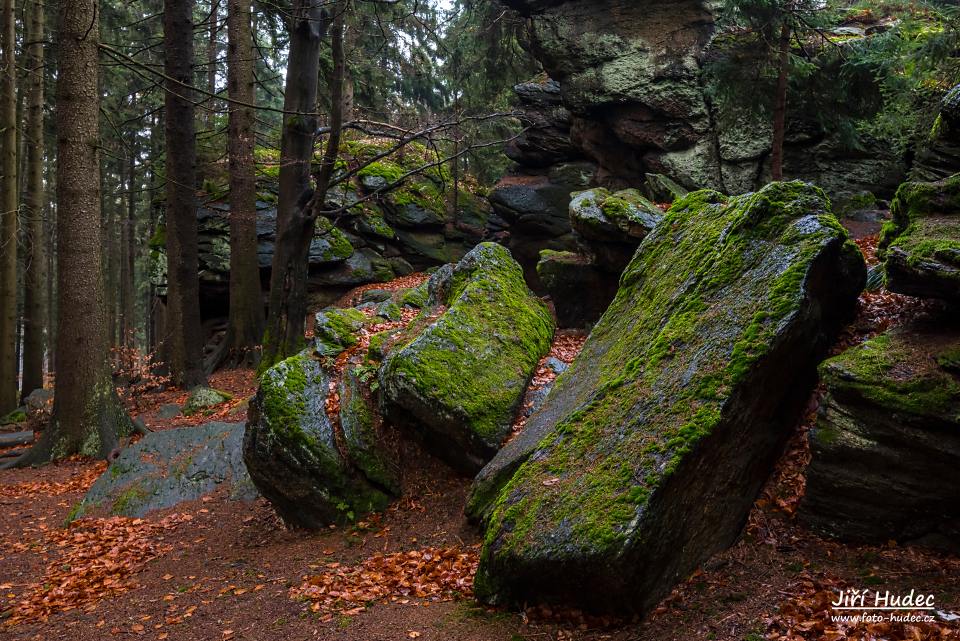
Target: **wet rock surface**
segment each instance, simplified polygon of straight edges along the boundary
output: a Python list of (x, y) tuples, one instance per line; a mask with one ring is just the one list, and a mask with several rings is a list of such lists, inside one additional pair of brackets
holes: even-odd
[(886, 284), (891, 291), (908, 295), (941, 299), (955, 304), (960, 301), (960, 173), (937, 183), (904, 183), (899, 189), (891, 207), (892, 221), (885, 226), (880, 241), (881, 255), (885, 262)]
[(887, 332), (825, 362), (819, 369), (827, 392), (810, 439), (812, 460), (807, 472), (807, 487), (799, 515), (818, 532), (852, 542), (880, 543), (893, 540), (903, 543), (914, 542), (957, 552), (960, 548), (960, 456), (960, 324), (943, 318), (925, 320)]
[(851, 313), (866, 274), (862, 256), (830, 213), (822, 191), (800, 183), (775, 183), (756, 193), (730, 199), (715, 192), (695, 192), (677, 202), (643, 243), (622, 277), (620, 290), (570, 369), (560, 376), (541, 410), (529, 419), (525, 431), (503, 448), (476, 478), (467, 513), (485, 524), (485, 543), (475, 586), (478, 596), (491, 603), (565, 602), (593, 609), (645, 612), (705, 558), (733, 542), (814, 381), (817, 361)]

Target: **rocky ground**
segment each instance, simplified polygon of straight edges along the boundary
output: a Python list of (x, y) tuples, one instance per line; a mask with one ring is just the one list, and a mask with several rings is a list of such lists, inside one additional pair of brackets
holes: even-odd
[[(312, 639), (563, 640), (766, 639), (960, 639), (960, 558), (895, 545), (847, 546), (817, 537), (794, 519), (810, 457), (806, 437), (821, 399), (817, 393), (734, 546), (710, 558), (641, 621), (586, 617), (577, 612), (529, 608), (518, 613), (482, 607), (471, 596), (480, 540), (478, 532), (464, 520), (463, 507), (470, 481), (411, 443), (401, 449), (402, 497), (384, 511), (317, 533), (286, 529), (264, 498), (249, 502), (232, 501), (223, 491), (136, 519), (120, 517), (85, 518), (63, 527), (77, 503), (105, 466), (100, 462), (74, 460), (38, 469), (0, 472), (0, 634), (9, 639)], [(914, 589), (935, 595), (937, 618), (929, 624), (848, 624), (830, 621), (829, 601), (844, 587), (905, 592)], [(211, 383), (234, 397), (197, 417), (169, 416), (171, 404), (182, 405), (187, 395), (176, 391), (149, 391), (130, 399), (130, 408), (153, 429), (180, 429), (211, 420), (242, 420), (253, 385), (253, 373), (239, 370), (220, 373)], [(923, 312), (916, 300), (879, 291), (862, 295), (859, 316), (840, 340), (847, 346)], [(560, 360), (572, 360), (582, 343), (582, 336), (560, 332), (551, 353)], [(871, 254), (876, 237), (867, 228), (857, 242)], [(531, 385), (543, 385), (553, 374), (540, 366)], [(514, 430), (522, 430), (524, 418), (518, 417)]]

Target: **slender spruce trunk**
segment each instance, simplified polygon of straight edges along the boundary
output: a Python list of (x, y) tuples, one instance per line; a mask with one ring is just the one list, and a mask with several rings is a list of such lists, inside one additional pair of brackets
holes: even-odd
[(317, 121), (316, 117), (320, 46), (324, 28), (324, 0), (296, 0), (290, 25), (290, 51), (284, 97), (284, 122), (281, 140), (278, 210), (276, 240), (272, 262), (267, 326), (263, 341), (263, 352), (260, 368), (265, 368), (298, 352), (305, 345), (304, 332), (306, 310), (305, 293), (307, 264), (301, 265), (297, 258), (303, 251), (304, 242), (308, 249), (315, 222), (305, 215), (305, 197), (310, 187), (310, 172)]
[(0, 160), (0, 416), (16, 409), (18, 402), (17, 319), (18, 284), (17, 280), (18, 212), (18, 137), (15, 48), (16, 44), (14, 0), (4, 0), (0, 16), (2, 55), (2, 66), (0, 82)]
[(786, 121), (786, 109), (789, 67), (790, 39), (790, 26), (785, 20), (782, 25), (778, 45), (778, 77), (773, 115), (773, 124), (771, 166), (772, 180), (778, 181), (783, 179), (783, 155)]
[(252, 365), (259, 360), (258, 346), (264, 329), (264, 316), (257, 251), (256, 216), (256, 186), (254, 148), (255, 136), (254, 127), (255, 113), (251, 105), (255, 103), (254, 76), (254, 52), (251, 28), (251, 0), (228, 0), (228, 92), (230, 99), (228, 148), (230, 176), (230, 298), (228, 334), (225, 343), (235, 362), (246, 362)]
[(202, 359), (203, 341), (199, 302), (197, 227), (195, 109), (192, 90), (194, 49), (192, 20), (194, 0), (164, 0), (164, 41), (166, 82), (165, 107), (166, 183), (166, 244), (168, 267), (167, 320), (165, 328), (170, 345), (170, 373), (175, 384), (188, 389), (205, 384)]
[(43, 386), (45, 335), (47, 320), (47, 239), (45, 227), (46, 194), (43, 181), (45, 140), (43, 107), (44, 103), (44, 6), (42, 2), (32, 2), (26, 39), (29, 44), (27, 54), (28, 77), (27, 88), (28, 93), (25, 136), (28, 140), (26, 147), (27, 164), (24, 200), (24, 207), (28, 230), (26, 248), (24, 338), (22, 392), (24, 396)]

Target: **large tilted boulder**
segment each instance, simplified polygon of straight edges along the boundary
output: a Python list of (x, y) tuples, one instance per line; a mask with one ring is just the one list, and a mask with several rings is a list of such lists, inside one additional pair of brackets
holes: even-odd
[(484, 518), (485, 538), (475, 589), (480, 598), (491, 603), (567, 602), (599, 610), (646, 612), (708, 556), (733, 543), (815, 380), (815, 366), (844, 320), (850, 317), (865, 279), (864, 259), (832, 215), (822, 190), (799, 182), (771, 184), (759, 192), (729, 199), (714, 191), (699, 191), (680, 199), (643, 243), (622, 277), (620, 291), (569, 370), (561, 375), (542, 409), (479, 475), (467, 509), (474, 518)]
[(960, 550), (960, 352), (960, 325), (943, 318), (890, 331), (825, 362), (819, 370), (828, 393), (810, 437), (812, 460), (807, 472), (806, 492), (799, 515), (819, 532), (855, 542), (915, 541)]
[(472, 250), (452, 269), (442, 269), (431, 279), (431, 296), (437, 305), (425, 313), (440, 315), (412, 340), (395, 348), (386, 359), (380, 374), (387, 418), (420, 431), (427, 445), (446, 461), (466, 471), (475, 472), (494, 455), (510, 431), (515, 412), (540, 358), (548, 351), (555, 326), (546, 306), (528, 290), (520, 267), (503, 246), (485, 242)]
[(892, 220), (884, 229), (880, 240), (881, 256), (885, 261), (887, 287), (892, 291), (913, 296), (937, 298), (953, 302), (960, 302), (960, 173), (938, 182), (933, 183), (911, 182), (901, 185), (891, 206)]
[(337, 432), (339, 426), (332, 421), (325, 408), (331, 380), (312, 350), (309, 349), (276, 365), (263, 374), (256, 396), (251, 404), (244, 439), (244, 460), (253, 482), (285, 521), (297, 526), (316, 529), (335, 523), (348, 521), (364, 513), (385, 508), (391, 499), (388, 490), (366, 476), (341, 449)]

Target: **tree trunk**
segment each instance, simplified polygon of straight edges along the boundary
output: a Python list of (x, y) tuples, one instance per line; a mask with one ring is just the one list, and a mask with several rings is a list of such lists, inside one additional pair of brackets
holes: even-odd
[(0, 98), (0, 127), (3, 136), (0, 140), (0, 235), (0, 416), (16, 408), (18, 403), (17, 320), (18, 172), (17, 108), (15, 50), (16, 42), (14, 0), (4, 0), (1, 15), (3, 59)]
[(43, 110), (44, 102), (44, 7), (42, 2), (31, 3), (30, 19), (26, 39), (29, 44), (27, 55), (28, 73), (28, 99), (25, 137), (29, 140), (26, 151), (27, 165), (24, 202), (28, 228), (26, 268), (25, 275), (25, 317), (22, 392), (24, 397), (35, 389), (43, 388), (44, 336), (47, 318), (46, 302), (47, 288), (47, 268), (45, 220), (46, 195), (43, 180), (43, 168), (45, 143)]
[(778, 49), (779, 60), (778, 65), (778, 79), (777, 83), (773, 116), (772, 150), (771, 157), (771, 174), (774, 181), (783, 180), (783, 150), (785, 134), (787, 91), (789, 68), (790, 38), (790, 26), (785, 20), (781, 27)]
[(126, 167), (126, 196), (125, 200), (126, 212), (121, 227), (121, 239), (120, 326), (120, 346), (131, 347), (135, 346), (134, 335), (136, 330), (134, 297), (135, 293), (135, 253), (136, 179), (136, 161), (139, 154), (136, 133), (132, 131), (131, 136), (130, 152)]
[[(118, 201), (116, 194), (122, 187), (122, 170), (114, 174), (108, 171), (104, 173), (102, 184), (109, 184), (111, 188), (103, 190), (107, 193), (106, 199), (102, 198), (103, 206), (104, 236), (104, 255), (105, 287), (107, 310), (107, 321), (109, 341), (112, 348), (117, 346), (118, 324), (118, 269), (119, 265), (118, 256), (119, 252), (117, 230), (120, 218)], [(104, 163), (107, 170), (112, 165), (119, 168), (119, 161)]]
[(203, 341), (199, 304), (198, 258), (197, 236), (195, 108), (193, 102), (193, 92), (189, 90), (193, 78), (192, 67), (194, 55), (192, 19), (194, 0), (164, 0), (164, 41), (166, 84), (165, 107), (166, 177), (166, 245), (168, 265), (168, 313), (166, 327), (170, 348), (170, 371), (174, 384), (189, 389), (206, 383), (202, 362)]
[(57, 199), (60, 210), (57, 232), (59, 319), (56, 355), (57, 384), (51, 421), (38, 444), (13, 464), (24, 465), (60, 458), (76, 453), (106, 456), (117, 446), (119, 434), (129, 433), (132, 426), (121, 405), (114, 389), (108, 361), (109, 355), (101, 251), (99, 135), (98, 40), (97, 2), (62, 2), (60, 6), (58, 42), (57, 110), (58, 152)]
[[(210, 7), (207, 53), (207, 91), (211, 94), (216, 94), (216, 75), (218, 55), (218, 43), (217, 39), (219, 11), (219, 0), (211, 0)], [(207, 124), (208, 134), (212, 139), (215, 126), (215, 118), (218, 105), (216, 99), (210, 96), (209, 107), (205, 114), (205, 120)]]
[(225, 344), (237, 362), (245, 360), (251, 365), (256, 363), (258, 354), (257, 349), (263, 332), (264, 318), (257, 253), (256, 214), (256, 189), (254, 151), (254, 110), (247, 106), (255, 103), (254, 78), (254, 53), (251, 29), (251, 0), (228, 0), (228, 92), (230, 101), (228, 146), (230, 178), (230, 297), (228, 334)]
[(296, 0), (290, 30), (290, 49), (284, 97), (284, 123), (281, 141), (281, 158), (276, 239), (272, 264), (267, 327), (263, 340), (262, 369), (298, 352), (304, 345), (304, 327), (306, 311), (305, 289), (308, 266), (305, 261), (297, 261), (305, 242), (308, 250), (314, 222), (305, 218), (305, 195), (309, 191), (311, 162), (315, 137), (320, 45), (324, 22), (323, 0)]

